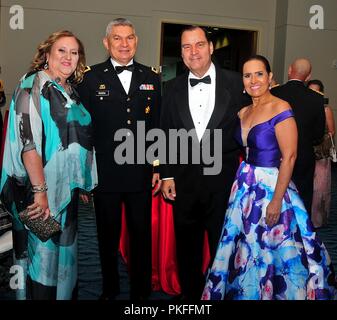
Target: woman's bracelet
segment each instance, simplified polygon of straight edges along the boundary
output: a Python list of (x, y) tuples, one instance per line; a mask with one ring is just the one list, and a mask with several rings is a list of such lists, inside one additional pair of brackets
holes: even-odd
[(48, 189), (46, 182), (42, 183), (44, 184), (36, 185), (32, 185), (32, 192), (35, 193), (39, 193), (46, 192)]

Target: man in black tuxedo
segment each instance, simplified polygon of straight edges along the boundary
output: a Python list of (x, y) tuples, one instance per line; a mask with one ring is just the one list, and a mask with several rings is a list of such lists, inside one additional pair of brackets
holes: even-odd
[(309, 60), (302, 58), (298, 58), (288, 67), (288, 82), (283, 85), (276, 87), (271, 90), (272, 94), (288, 102), (291, 106), (293, 110), (298, 130), (298, 141), (297, 158), (294, 169), (292, 178), (299, 191), (299, 193), (309, 214), (311, 213), (311, 208), (313, 193), (313, 181), (315, 166), (315, 161), (313, 145), (318, 144), (323, 137), (325, 128), (325, 123), (324, 100), (322, 95), (306, 87), (305, 82), (309, 81), (311, 76), (311, 64)]
[[(138, 41), (133, 24), (124, 18), (118, 18), (109, 23), (103, 43), (110, 55), (109, 60), (91, 67), (85, 74), (84, 81), (78, 88), (82, 102), (91, 113), (93, 124), (93, 133), (98, 172), (98, 186), (94, 192), (94, 201), (96, 216), (99, 247), (103, 280), (103, 291), (101, 299), (113, 299), (120, 291), (118, 267), (118, 253), (121, 229), (122, 202), (124, 204), (127, 226), (129, 234), (129, 262), (130, 298), (134, 300), (146, 299), (151, 291), (151, 206), (152, 192), (151, 188), (159, 179), (159, 174), (154, 172), (152, 165), (137, 158), (137, 122), (142, 124), (145, 129), (145, 135), (149, 130), (158, 126), (161, 95), (159, 75), (152, 69), (133, 60), (135, 55)], [(135, 156), (135, 164), (128, 162), (122, 165), (118, 159), (123, 158), (123, 152), (118, 148), (122, 143), (114, 136), (119, 129), (125, 129), (123, 135), (123, 143), (130, 142)]]
[[(243, 88), (241, 76), (237, 73), (221, 69), (214, 65), (211, 60), (213, 45), (202, 27), (190, 26), (181, 33), (181, 42), (182, 58), (189, 71), (168, 82), (165, 88), (161, 118), (161, 128), (165, 130), (167, 138), (171, 129), (178, 129), (195, 130), (191, 136), (189, 142), (182, 145), (188, 153), (188, 164), (179, 163), (182, 152), (178, 152), (178, 164), (167, 164), (160, 167), (162, 182), (162, 193), (164, 198), (173, 201), (176, 248), (179, 275), (182, 293), (181, 298), (192, 300), (200, 300), (205, 281), (202, 269), (204, 234), (207, 229), (211, 259), (211, 263), (214, 258), (220, 236), (231, 188), (239, 162), (238, 146), (233, 137), (238, 112), (243, 103)], [(203, 151), (210, 147), (210, 154), (220, 156), (221, 170), (214, 175), (208, 175), (204, 169), (209, 168), (201, 156)], [(199, 149), (200, 160), (199, 164), (192, 161), (192, 153)], [(218, 128), (221, 133), (220, 141), (214, 130)], [(173, 155), (174, 151), (168, 149), (168, 157)]]

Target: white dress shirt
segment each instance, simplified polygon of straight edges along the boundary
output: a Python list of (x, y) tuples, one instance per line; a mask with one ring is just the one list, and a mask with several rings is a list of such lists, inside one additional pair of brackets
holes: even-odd
[(200, 142), (213, 112), (215, 103), (216, 73), (214, 64), (212, 63), (209, 69), (202, 78), (209, 75), (212, 83), (208, 84), (201, 82), (196, 85), (192, 87), (189, 79), (193, 78), (200, 79), (190, 72), (188, 79), (188, 93), (189, 107), (196, 131), (197, 136)]
[[(123, 70), (121, 73), (117, 74), (126, 93), (128, 94), (131, 82), (132, 74), (132, 72), (128, 70)], [(114, 68), (117, 66), (124, 66), (120, 64), (113, 59), (111, 57), (111, 62)], [(127, 66), (133, 64), (133, 58), (127, 65)]]
[[(209, 75), (211, 79), (211, 84), (206, 84), (201, 82), (196, 85), (192, 87), (189, 79), (192, 78), (200, 79), (190, 72), (188, 78), (188, 93), (189, 107), (199, 141), (201, 141), (203, 135), (213, 112), (215, 103), (216, 73), (214, 64), (212, 63), (208, 71), (204, 74), (203, 78)], [(172, 177), (168, 177), (161, 180), (170, 180), (175, 179)]]

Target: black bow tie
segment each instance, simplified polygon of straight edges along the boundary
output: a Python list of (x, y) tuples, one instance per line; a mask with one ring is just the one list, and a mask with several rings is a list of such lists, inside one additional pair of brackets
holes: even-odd
[(196, 85), (201, 82), (208, 84), (211, 84), (211, 79), (209, 75), (205, 77), (200, 79), (192, 78), (190, 78), (190, 84), (192, 87)]
[(117, 73), (118, 74), (124, 71), (124, 70), (131, 71), (131, 73), (134, 69), (134, 65), (132, 63), (131, 65), (125, 66), (116, 66), (115, 69)]

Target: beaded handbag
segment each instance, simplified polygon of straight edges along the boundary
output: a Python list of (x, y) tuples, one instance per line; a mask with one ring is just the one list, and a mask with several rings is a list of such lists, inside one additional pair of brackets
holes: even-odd
[(30, 231), (34, 233), (42, 242), (44, 242), (48, 240), (52, 237), (56, 235), (61, 232), (61, 227), (59, 223), (54, 219), (49, 216), (45, 221), (41, 216), (35, 219), (30, 219), (29, 214), (29, 209), (26, 208), (26, 209), (20, 212), (19, 215), (20, 219)]

